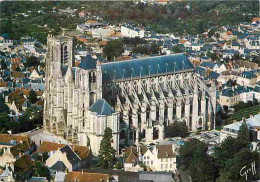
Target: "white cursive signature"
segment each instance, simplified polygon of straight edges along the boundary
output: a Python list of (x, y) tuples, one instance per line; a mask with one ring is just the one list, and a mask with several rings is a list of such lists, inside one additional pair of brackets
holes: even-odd
[(248, 174), (251, 172), (254, 176), (256, 174), (255, 163), (255, 161), (251, 163), (251, 167), (246, 170), (246, 168), (247, 166), (242, 167), (240, 171), (240, 175), (242, 176), (246, 176), (245, 177), (247, 181)]

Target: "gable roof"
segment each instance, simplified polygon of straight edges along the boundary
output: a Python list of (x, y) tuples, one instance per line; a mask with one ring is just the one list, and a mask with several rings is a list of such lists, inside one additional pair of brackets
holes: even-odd
[(17, 172), (26, 172), (31, 168), (33, 167), (33, 164), (29, 156), (27, 154), (25, 155), (24, 155), (16, 161), (14, 163), (14, 171)]
[(69, 145), (67, 145), (60, 149), (60, 150), (62, 153), (66, 153), (67, 158), (72, 165), (76, 164), (81, 161), (80, 160), (80, 159), (78, 155), (73, 151)]
[(22, 142), (26, 141), (24, 142), (29, 142), (28, 137), (24, 136), (15, 135), (5, 134), (0, 134), (0, 143), (10, 143), (11, 139), (12, 140), (16, 141), (16, 143), (20, 143), (22, 140)]
[(134, 163), (139, 161), (138, 158), (138, 156), (136, 148), (132, 146), (130, 146), (125, 153), (125, 163), (131, 163), (135, 162)]
[(176, 157), (174, 153), (173, 154), (173, 150), (172, 145), (157, 145), (156, 148), (158, 149), (158, 153), (157, 155), (159, 159), (162, 158), (172, 158)]
[(90, 182), (97, 181), (108, 181), (109, 179), (109, 175), (107, 174), (98, 173), (80, 172), (72, 171), (74, 172), (69, 172), (66, 174), (64, 182), (68, 182), (75, 181), (75, 177), (76, 178), (78, 182), (88, 182), (92, 181)]
[[(59, 150), (57, 149), (61, 148), (65, 146), (65, 144), (61, 144), (50, 142), (48, 142), (44, 141), (39, 147), (37, 150), (37, 153), (47, 153), (49, 152)], [(89, 157), (90, 153), (91, 152), (89, 148), (84, 146), (72, 145), (72, 149), (73, 147), (76, 154), (77, 152), (77, 154), (81, 159), (82, 160), (87, 159), (85, 158)]]
[(161, 56), (157, 56), (139, 59), (126, 60), (126, 61), (113, 62), (101, 64), (102, 76), (103, 81), (107, 82), (119, 79), (123, 79), (135, 77), (141, 77), (148, 76), (152, 75), (165, 74), (168, 72), (173, 72), (183, 70), (193, 69), (193, 65), (185, 55), (184, 53), (178, 53), (180, 54), (165, 55)]
[(107, 101), (103, 99), (100, 99), (96, 101), (89, 109), (91, 111), (97, 113), (97, 115), (113, 115), (111, 114), (115, 113), (114, 109), (111, 107)]

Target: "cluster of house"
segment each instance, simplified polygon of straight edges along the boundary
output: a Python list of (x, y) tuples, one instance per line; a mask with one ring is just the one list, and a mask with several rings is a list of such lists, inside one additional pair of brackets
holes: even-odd
[(252, 101), (256, 98), (260, 102), (260, 95), (259, 91), (260, 83), (260, 71), (259, 67), (257, 63), (250, 62), (246, 62), (242, 60), (236, 61), (232, 60), (227, 63), (228, 64), (222, 63), (203, 62), (196, 67), (196, 73), (204, 79), (205, 83), (209, 83), (213, 81), (216, 83), (218, 91), (218, 95), (217, 93), (219, 104), (221, 107), (226, 106), (231, 107), (239, 103), (240, 101), (245, 102)]
[(51, 178), (55, 181), (64, 182), (71, 181), (76, 181), (80, 182), (89, 181), (118, 181), (118, 176), (116, 176), (100, 173), (92, 173), (83, 171), (83, 169), (89, 166), (91, 162), (92, 158), (91, 151), (89, 147), (60, 144), (49, 142), (43, 142), (37, 147), (36, 143), (28, 138), (28, 136), (3, 134), (0, 134), (0, 167), (1, 165), (0, 174), (0, 180), (8, 182), (15, 181), (22, 181), (26, 180), (31, 181), (42, 181), (46, 182), (50, 180), (45, 177), (33, 176), (35, 161), (40, 161), (47, 167), (50, 172)]
[[(21, 40), (12, 40), (8, 39), (8, 35), (5, 34), (0, 37), (1, 42), (0, 45), (1, 56), (0, 57), (1, 62), (0, 77), (0, 93), (4, 100), (7, 105), (9, 106), (10, 110), (9, 116), (15, 120), (17, 120), (24, 112), (28, 107), (35, 107), (42, 110), (43, 105), (43, 101), (42, 97), (45, 86), (45, 72), (43, 67), (39, 66), (28, 66), (26, 61), (30, 56), (38, 60), (40, 64), (45, 63), (46, 53), (46, 48), (40, 43), (32, 37), (26, 36), (22, 37)], [(29, 94), (32, 89), (37, 96), (38, 101), (36, 103), (32, 103), (28, 100)]]
[[(88, 172), (86, 171), (90, 166), (93, 160), (93, 156), (90, 147), (76, 145), (62, 144), (45, 141), (40, 141), (39, 145), (31, 138), (25, 135), (18, 135), (0, 134), (0, 164), (1, 168), (0, 173), (0, 181), (7, 181), (23, 180), (34, 181), (47, 181), (51, 179), (55, 181), (108, 181), (115, 182), (119, 180), (119, 176), (116, 174), (108, 174), (96, 172)], [(140, 144), (137, 146), (132, 146), (122, 152), (123, 165), (124, 171), (138, 172), (134, 179), (145, 180), (158, 180), (163, 178), (167, 181), (175, 181), (179, 174), (174, 175), (177, 169), (176, 164), (176, 153), (177, 145), (169, 144), (156, 144), (150, 145)], [(40, 162), (49, 169), (50, 177), (34, 176), (35, 165), (36, 161)], [(152, 171), (148, 173), (143, 170)]]

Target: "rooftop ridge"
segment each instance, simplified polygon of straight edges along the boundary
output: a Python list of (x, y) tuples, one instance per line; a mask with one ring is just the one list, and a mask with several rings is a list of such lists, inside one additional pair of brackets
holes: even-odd
[(149, 59), (147, 58), (152, 59), (154, 59), (160, 57), (169, 57), (175, 55), (179, 55), (183, 54), (184, 56), (184, 53), (174, 53), (176, 54), (164, 55), (153, 56), (138, 58), (126, 60), (117, 61), (111, 62), (106, 62), (101, 64), (101, 66), (107, 64), (119, 63), (133, 61), (138, 61), (136, 60), (140, 61), (138, 60)]

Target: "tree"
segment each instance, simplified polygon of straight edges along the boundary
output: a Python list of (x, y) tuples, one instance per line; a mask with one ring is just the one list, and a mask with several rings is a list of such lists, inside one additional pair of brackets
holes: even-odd
[(132, 51), (133, 53), (138, 54), (138, 53), (143, 54), (148, 54), (148, 52), (149, 52), (147, 47), (143, 46), (136, 46), (138, 47), (134, 47)]
[(21, 127), (20, 128), (20, 132), (25, 132), (35, 128), (39, 125), (42, 125), (43, 121), (42, 111), (32, 108), (28, 108), (23, 115), (19, 119), (19, 123)]
[[(256, 171), (259, 171), (259, 154), (256, 152), (252, 152), (248, 149), (244, 148), (244, 149), (234, 155), (234, 158), (228, 159), (226, 162), (225, 167), (221, 170), (219, 179), (216, 181), (220, 182), (239, 181), (255, 181), (260, 178), (259, 177), (259, 173)], [(252, 168), (252, 167), (255, 163), (255, 170), (256, 174), (253, 173)], [(246, 170), (248, 170), (248, 169), (252, 170), (246, 174)]]
[(28, 100), (33, 104), (38, 101), (36, 93), (32, 90), (30, 90)]
[(9, 113), (9, 107), (5, 104), (4, 99), (3, 100), (1, 93), (0, 95), (0, 113)]
[(217, 169), (214, 165), (213, 158), (212, 158), (207, 155), (204, 158), (197, 161), (193, 161), (189, 169), (190, 175), (192, 179), (193, 182), (211, 181), (215, 181), (215, 180), (217, 176)]
[(0, 125), (0, 131), (4, 130), (3, 129), (7, 130), (10, 128), (7, 128), (9, 121), (10, 123), (10, 118), (7, 113), (0, 113), (0, 122), (1, 120)]
[(111, 146), (112, 140), (112, 130), (110, 128), (106, 128), (104, 132), (104, 135), (102, 140), (101, 141), (99, 153), (98, 158), (98, 165), (103, 168), (107, 169), (108, 168), (112, 168), (114, 165), (116, 161), (115, 153), (116, 153), (115, 149)]
[(175, 121), (175, 122), (171, 124), (166, 127), (166, 137), (186, 137), (188, 134), (188, 128), (185, 122), (181, 122)]
[(123, 44), (121, 40), (112, 40), (108, 42), (105, 46), (103, 50), (104, 55), (106, 56), (108, 60), (113, 61), (113, 59), (120, 56), (123, 51)]
[(34, 56), (31, 56), (27, 58), (26, 61), (25, 66), (27, 67), (31, 67), (32, 66), (37, 67), (40, 63), (40, 62), (38, 58)]
[(174, 54), (175, 53), (179, 53), (183, 52), (180, 48), (179, 46), (174, 46), (173, 49)]
[(229, 135), (221, 144), (221, 145), (216, 147), (215, 150), (215, 157), (218, 167), (223, 168), (225, 166), (225, 162), (229, 159), (233, 158), (233, 156), (244, 148), (244, 146), (240, 145), (239, 141), (237, 139), (230, 136)]
[(7, 69), (7, 65), (5, 61), (5, 60), (2, 59), (1, 62), (1, 68), (2, 70), (6, 70)]
[(152, 54), (158, 54), (160, 52), (160, 48), (159, 45), (155, 44), (157, 43), (153, 43), (150, 45), (149, 52)]
[(210, 38), (214, 35), (215, 31), (213, 29), (209, 29), (211, 30), (208, 32), (208, 38)]
[(33, 174), (34, 176), (47, 177), (45, 178), (50, 179), (50, 173), (49, 169), (45, 166), (39, 161), (35, 161), (34, 163), (34, 167)]
[(245, 148), (249, 148), (250, 140), (250, 135), (247, 125), (246, 126), (246, 121), (243, 121), (242, 125), (239, 131), (237, 139), (241, 146), (243, 146)]
[(180, 163), (184, 168), (188, 168), (190, 167), (193, 160), (196, 161), (200, 160), (202, 158), (206, 155), (206, 152), (208, 148), (206, 144), (205, 143), (200, 141), (196, 139), (192, 139), (189, 141), (184, 142), (184, 145), (180, 147), (180, 152), (179, 150), (180, 156)]

